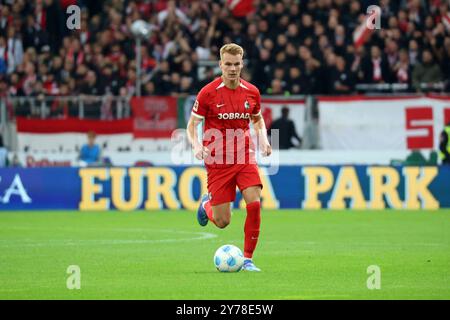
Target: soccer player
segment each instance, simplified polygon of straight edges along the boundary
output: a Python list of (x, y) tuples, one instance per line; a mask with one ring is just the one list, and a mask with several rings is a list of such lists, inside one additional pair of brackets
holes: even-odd
[[(200, 160), (204, 160), (207, 172), (207, 185), (209, 194), (203, 195), (197, 214), (197, 219), (200, 225), (204, 226), (210, 221), (220, 228), (224, 228), (230, 223), (231, 215), (231, 204), (236, 198), (236, 185), (240, 190), (246, 203), (247, 214), (244, 229), (244, 256), (245, 260), (243, 270), (252, 271), (260, 271), (252, 261), (253, 254), (257, 244), (260, 231), (261, 211), (260, 201), (262, 186), (255, 157), (254, 144), (251, 139), (249, 124), (251, 119), (263, 156), (269, 156), (272, 150), (268, 140), (265, 123), (261, 115), (260, 96), (259, 90), (255, 86), (239, 77), (243, 66), (244, 49), (238, 45), (231, 43), (223, 46), (220, 50), (220, 66), (222, 75), (202, 88), (198, 94), (187, 127), (189, 141), (192, 145), (195, 157)], [(203, 141), (199, 142), (197, 134), (197, 126), (203, 122)]]

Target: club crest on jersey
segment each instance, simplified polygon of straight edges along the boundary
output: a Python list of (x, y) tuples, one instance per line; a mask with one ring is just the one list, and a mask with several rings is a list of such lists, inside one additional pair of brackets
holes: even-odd
[(248, 101), (245, 101), (244, 106), (244, 107), (246, 110), (250, 108), (250, 105)]
[(218, 119), (229, 120), (249, 119), (250, 119), (250, 113), (219, 113), (218, 115)]

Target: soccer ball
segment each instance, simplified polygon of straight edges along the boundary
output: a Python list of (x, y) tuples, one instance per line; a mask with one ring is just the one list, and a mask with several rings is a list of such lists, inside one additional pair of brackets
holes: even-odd
[(218, 271), (223, 272), (236, 272), (240, 271), (244, 263), (244, 257), (242, 251), (237, 247), (233, 245), (227, 244), (229, 245), (224, 245), (219, 248), (215, 253), (214, 258), (214, 264)]

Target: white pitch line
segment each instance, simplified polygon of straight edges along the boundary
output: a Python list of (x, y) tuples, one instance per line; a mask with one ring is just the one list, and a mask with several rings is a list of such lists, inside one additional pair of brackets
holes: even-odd
[[(0, 247), (22, 246), (23, 247), (50, 246), (64, 246), (87, 245), (110, 245), (133, 244), (141, 244), (164, 243), (169, 243), (189, 241), (205, 240), (215, 238), (218, 236), (215, 234), (203, 232), (188, 232), (172, 230), (158, 230), (158, 232), (168, 232), (178, 234), (185, 234), (198, 235), (196, 236), (187, 238), (167, 239), (152, 239), (154, 240), (146, 239), (105, 239), (83, 240), (66, 239), (56, 240), (35, 240), (31, 239), (15, 240), (0, 240)], [(151, 233), (153, 230), (146, 230)]]

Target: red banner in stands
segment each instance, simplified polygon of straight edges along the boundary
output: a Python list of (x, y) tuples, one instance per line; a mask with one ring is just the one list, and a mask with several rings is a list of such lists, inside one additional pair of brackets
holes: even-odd
[(17, 125), (17, 131), (20, 133), (66, 133), (70, 132), (85, 133), (92, 131), (98, 134), (109, 134), (130, 133), (132, 130), (132, 119), (112, 120), (90, 120), (71, 118), (62, 120), (60, 119), (32, 119), (20, 117), (16, 117)]
[(133, 112), (133, 133), (135, 138), (170, 138), (173, 130), (177, 129), (177, 99), (173, 97), (142, 97), (140, 98), (136, 97), (131, 99), (131, 104)]

